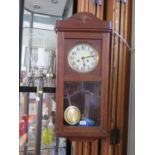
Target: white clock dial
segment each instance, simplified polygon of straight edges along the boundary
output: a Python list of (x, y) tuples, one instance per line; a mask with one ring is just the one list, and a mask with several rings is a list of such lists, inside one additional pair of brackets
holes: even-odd
[(97, 65), (99, 60), (99, 56), (98, 52), (94, 47), (89, 44), (85, 43), (81, 43), (76, 45), (69, 51), (68, 56), (68, 62), (70, 67), (75, 71), (82, 73), (86, 73), (92, 71)]

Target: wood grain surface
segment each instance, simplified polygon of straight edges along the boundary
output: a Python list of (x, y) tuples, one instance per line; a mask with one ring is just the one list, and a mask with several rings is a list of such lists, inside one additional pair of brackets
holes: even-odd
[[(129, 93), (129, 85), (130, 63), (130, 52), (121, 40), (117, 36), (113, 35), (112, 39), (111, 54), (111, 61), (110, 84), (110, 97), (109, 95), (110, 103), (110, 107), (109, 111), (110, 115), (109, 120), (109, 129), (116, 127), (120, 128), (121, 132), (121, 136), (120, 143), (114, 146), (109, 144), (109, 137), (100, 140), (101, 144), (101, 148), (99, 145), (99, 139), (92, 142), (88, 145), (88, 142), (83, 143), (82, 141), (76, 141), (75, 149), (76, 155), (84, 155), (88, 154), (90, 148), (90, 155), (101, 155), (126, 155), (126, 138), (127, 130), (126, 132), (127, 124), (128, 99)], [(126, 39), (129, 44), (131, 40), (131, 7), (132, 1), (127, 1), (126, 3), (122, 3), (118, 1), (114, 0), (108, 0), (105, 7), (104, 1), (100, 7), (95, 4), (93, 4), (92, 0), (88, 0), (86, 1), (82, 0), (78, 0), (78, 4), (77, 8), (78, 12), (90, 12), (97, 16), (98, 18), (103, 19), (103, 17), (107, 17), (103, 20), (111, 20), (113, 25), (113, 30), (119, 33)], [(106, 10), (106, 15), (104, 15), (104, 10)]]

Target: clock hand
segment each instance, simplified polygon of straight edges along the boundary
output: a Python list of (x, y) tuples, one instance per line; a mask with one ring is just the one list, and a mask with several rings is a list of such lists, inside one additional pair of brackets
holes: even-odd
[(85, 64), (84, 57), (82, 57), (83, 63), (84, 68), (86, 65)]
[(92, 56), (87, 56), (81, 58), (83, 59), (91, 57), (95, 57), (97, 55), (90, 55)]

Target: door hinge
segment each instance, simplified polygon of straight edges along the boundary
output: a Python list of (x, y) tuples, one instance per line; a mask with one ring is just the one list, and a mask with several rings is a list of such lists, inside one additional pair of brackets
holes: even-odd
[(110, 144), (114, 144), (114, 145), (119, 143), (120, 139), (120, 129), (115, 128), (111, 130), (110, 133)]

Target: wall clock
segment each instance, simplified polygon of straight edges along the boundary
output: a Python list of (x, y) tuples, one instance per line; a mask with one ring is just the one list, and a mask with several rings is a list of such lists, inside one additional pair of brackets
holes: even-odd
[(110, 62), (110, 45), (112, 29), (111, 26), (111, 22), (102, 21), (98, 19), (93, 15), (89, 13), (78, 13), (73, 16), (65, 20), (59, 20), (56, 22), (55, 29), (57, 33), (57, 49), (56, 90), (57, 111), (56, 116), (56, 132), (57, 136), (70, 137), (105, 137), (108, 133), (108, 117), (109, 113), (108, 110), (109, 104), (108, 100), (109, 92), (109, 84)]

